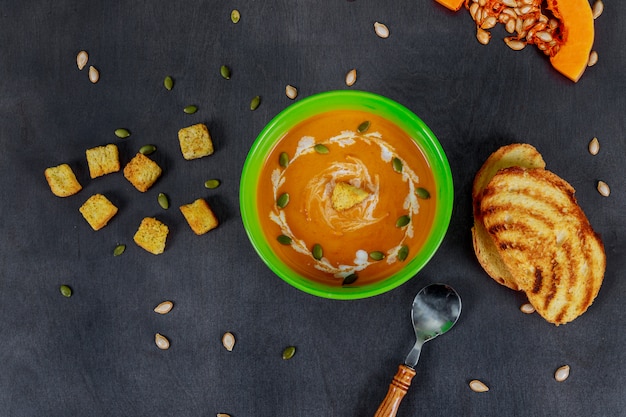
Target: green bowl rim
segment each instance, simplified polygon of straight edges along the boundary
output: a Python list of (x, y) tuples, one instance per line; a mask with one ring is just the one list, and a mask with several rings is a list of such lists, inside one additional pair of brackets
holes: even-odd
[[(441, 145), (430, 129), (420, 118), (407, 108), (393, 100), (374, 93), (356, 90), (337, 90), (314, 94), (290, 105), (274, 117), (261, 131), (252, 145), (243, 166), (239, 189), (241, 218), (248, 237), (253, 247), (261, 259), (273, 272), (290, 285), (309, 294), (325, 298), (343, 300), (367, 298), (384, 293), (396, 288), (415, 276), (432, 258), (443, 241), (451, 220), (454, 195), (452, 175), (449, 163)], [(294, 271), (281, 261), (268, 244), (259, 223), (259, 214), (256, 208), (257, 186), (265, 155), (272, 149), (285, 132), (303, 120), (316, 114), (339, 109), (361, 110), (381, 115), (401, 127), (420, 147), (431, 167), (436, 184), (437, 207), (432, 229), (421, 250), (404, 268), (383, 280), (363, 286), (334, 286), (322, 284), (308, 279)]]

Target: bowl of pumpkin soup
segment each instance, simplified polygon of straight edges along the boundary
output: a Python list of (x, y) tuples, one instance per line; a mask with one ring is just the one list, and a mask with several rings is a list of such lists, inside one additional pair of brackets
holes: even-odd
[(425, 123), (406, 107), (386, 97), (363, 91), (346, 90), (320, 93), (301, 100), (289, 106), (268, 123), (255, 140), (244, 163), (240, 186), (240, 207), (243, 224), (251, 244), (267, 267), (287, 283), (309, 294), (332, 299), (356, 299), (374, 296), (396, 288), (416, 275), (435, 254), (445, 235), (450, 221), (453, 202), (453, 184), (449, 163), (439, 141)]

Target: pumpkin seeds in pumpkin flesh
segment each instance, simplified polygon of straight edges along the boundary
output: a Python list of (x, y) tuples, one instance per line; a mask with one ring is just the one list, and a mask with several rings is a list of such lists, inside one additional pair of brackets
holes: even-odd
[(285, 245), (289, 245), (292, 243), (292, 239), (288, 236), (284, 235), (280, 235), (277, 237), (277, 241), (282, 244)]
[(364, 133), (368, 130), (370, 126), (370, 122), (368, 121), (364, 121), (358, 126), (357, 131), (359, 133)]
[(276, 204), (280, 209), (284, 208), (288, 205), (289, 201), (289, 194), (287, 193), (282, 193), (277, 199)]
[(321, 260), (323, 256), (323, 249), (321, 245), (319, 244), (315, 244), (312, 248), (312, 256), (317, 260)]
[(314, 150), (318, 153), (321, 154), (325, 154), (329, 153), (329, 150), (325, 145), (321, 144), (317, 144), (314, 146)]

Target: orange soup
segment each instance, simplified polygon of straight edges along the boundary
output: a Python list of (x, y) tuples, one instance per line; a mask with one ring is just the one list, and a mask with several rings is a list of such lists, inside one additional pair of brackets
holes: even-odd
[(406, 133), (388, 120), (367, 112), (338, 110), (317, 115), (298, 124), (280, 139), (265, 163), (259, 181), (258, 206), (263, 230), (272, 248), (292, 269), (305, 276), (325, 284), (358, 285), (383, 279), (398, 271), (417, 254), (430, 232), (437, 204), (433, 175), (422, 151)]

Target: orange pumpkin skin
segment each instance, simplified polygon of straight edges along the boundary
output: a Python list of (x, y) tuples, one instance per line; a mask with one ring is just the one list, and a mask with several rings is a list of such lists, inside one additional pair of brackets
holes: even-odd
[(454, 11), (458, 11), (460, 9), (464, 2), (464, 0), (436, 0), (438, 3), (449, 9)]
[(550, 61), (553, 67), (559, 72), (574, 82), (578, 81), (587, 67), (589, 56), (594, 40), (594, 21), (591, 8), (588, 0), (547, 0), (547, 8), (552, 11), (553, 15), (561, 22), (562, 42), (558, 51), (555, 55), (550, 57)]

